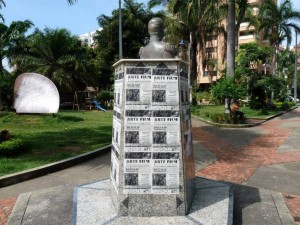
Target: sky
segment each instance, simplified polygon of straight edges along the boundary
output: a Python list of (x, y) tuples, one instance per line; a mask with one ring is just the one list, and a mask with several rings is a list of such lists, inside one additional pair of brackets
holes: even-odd
[[(78, 0), (75, 4), (70, 6), (67, 2), (67, 0), (4, 0), (6, 4), (0, 11), (4, 18), (7, 25), (11, 23), (12, 21), (30, 19), (36, 27), (43, 29), (47, 27), (55, 29), (56, 28), (65, 28), (75, 35), (79, 35), (93, 31), (99, 28), (96, 18), (102, 14), (110, 16), (113, 10), (119, 8), (119, 0)], [(294, 8), (295, 9), (300, 11), (300, 0), (292, 0)], [(147, 4), (148, 0), (135, 0), (139, 3)], [(295, 35), (293, 35), (292, 47), (295, 43)], [(298, 39), (300, 42), (300, 34)]]
[[(78, 0), (75, 4), (71, 5), (68, 4), (67, 0), (4, 0), (6, 4), (0, 11), (4, 18), (7, 25), (11, 23), (12, 21), (30, 19), (37, 28), (44, 29), (45, 27), (54, 28), (65, 28), (75, 35), (79, 35), (93, 31), (99, 28), (96, 18), (102, 14), (109, 16), (111, 16), (113, 10), (119, 7), (119, 0)], [(137, 0), (137, 2), (146, 4), (149, 0)]]

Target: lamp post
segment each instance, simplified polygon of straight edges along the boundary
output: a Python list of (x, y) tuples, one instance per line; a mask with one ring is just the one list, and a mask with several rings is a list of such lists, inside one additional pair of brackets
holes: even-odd
[(264, 69), (264, 73), (266, 76), (267, 70), (268, 69), (270, 68), (270, 65), (267, 60), (263, 65)]
[(296, 38), (295, 47), (295, 61), (294, 76), (294, 80), (293, 84), (294, 88), (294, 101), (297, 102), (297, 78), (298, 80), (297, 71), (298, 60), (297, 49), (297, 31), (295, 31)]
[(121, 4), (121, 0), (119, 0), (119, 59), (122, 59), (123, 57), (122, 39), (122, 13)]

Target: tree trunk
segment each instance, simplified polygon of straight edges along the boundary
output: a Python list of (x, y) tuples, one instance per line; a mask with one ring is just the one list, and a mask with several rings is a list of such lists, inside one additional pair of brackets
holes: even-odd
[(233, 0), (230, 0), (228, 7), (227, 26), (227, 62), (226, 77), (234, 77), (235, 73), (235, 37), (236, 39), (235, 30), (235, 4)]
[(197, 78), (197, 44), (195, 35), (191, 31), (190, 38), (190, 84), (192, 85), (196, 82)]

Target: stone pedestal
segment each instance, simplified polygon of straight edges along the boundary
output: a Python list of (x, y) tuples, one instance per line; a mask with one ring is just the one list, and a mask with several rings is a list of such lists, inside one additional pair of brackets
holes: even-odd
[(189, 212), (195, 192), (195, 177), (191, 130), (191, 121), (189, 105), (189, 89), (188, 66), (185, 62), (174, 59), (145, 59), (141, 60), (122, 60), (114, 64), (115, 72), (113, 129), (111, 165), (111, 196), (116, 209), (119, 216), (137, 216), (141, 217), (158, 216), (174, 216), (185, 215)]

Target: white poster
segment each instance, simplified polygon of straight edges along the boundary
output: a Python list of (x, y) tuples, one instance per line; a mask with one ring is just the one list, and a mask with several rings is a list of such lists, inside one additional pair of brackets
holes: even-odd
[(127, 67), (126, 70), (125, 82), (126, 86), (125, 95), (126, 93), (126, 105), (149, 105), (151, 102), (151, 86), (149, 85), (151, 82), (151, 68), (140, 67)]
[(125, 154), (124, 169), (124, 193), (129, 194), (144, 194), (151, 193), (151, 153), (149, 152), (126, 152)]
[(117, 192), (118, 192), (119, 182), (119, 159), (118, 161), (116, 154), (115, 156), (116, 151), (112, 151), (111, 154), (111, 173), (110, 171), (111, 180)]
[(125, 147), (149, 147), (152, 145), (151, 138), (151, 126), (152, 122), (151, 111), (148, 105), (141, 105), (139, 106), (126, 106), (125, 111)]
[(179, 192), (179, 153), (173, 152), (155, 152), (157, 153), (153, 153), (153, 163), (152, 186), (152, 193), (155, 194), (178, 194)]
[(153, 148), (162, 147), (175, 147), (180, 146), (181, 142), (180, 135), (180, 124), (179, 107), (173, 107), (168, 106), (164, 107), (153, 107), (153, 117), (152, 136), (152, 140)]
[(152, 80), (152, 105), (155, 106), (159, 106), (178, 105), (179, 103), (178, 80), (178, 78), (177, 69), (158, 68), (154, 68), (156, 69), (153, 69)]

